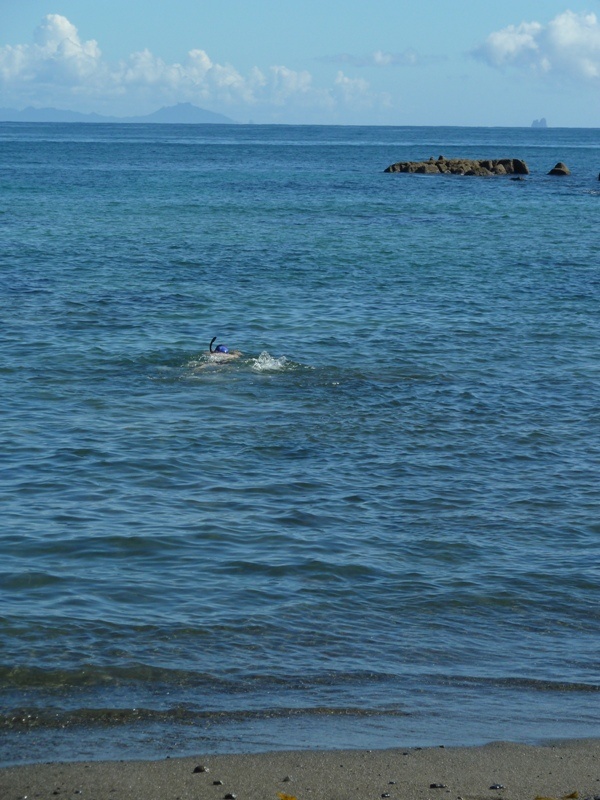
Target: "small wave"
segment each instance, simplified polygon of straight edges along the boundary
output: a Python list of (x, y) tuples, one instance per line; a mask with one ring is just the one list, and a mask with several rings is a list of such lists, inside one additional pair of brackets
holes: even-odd
[(494, 686), (511, 689), (522, 689), (532, 691), (565, 693), (566, 692), (586, 692), (595, 693), (600, 691), (600, 684), (579, 682), (561, 681), (555, 681), (547, 679), (541, 679), (518, 677), (490, 677), (468, 676), (453, 676), (443, 680), (450, 685)]
[(267, 351), (263, 351), (258, 358), (252, 360), (252, 369), (258, 372), (279, 371), (285, 369), (288, 364), (288, 359), (284, 356), (277, 358), (272, 357)]
[(81, 708), (68, 710), (31, 708), (0, 715), (0, 728), (7, 730), (14, 730), (38, 728), (64, 728), (83, 725), (89, 728), (93, 726), (110, 726), (114, 727), (139, 723), (164, 723), (173, 722), (181, 724), (193, 725), (204, 722), (215, 723), (254, 721), (266, 719), (283, 719), (295, 717), (385, 717), (401, 717), (408, 716), (407, 712), (394, 708), (370, 709), (357, 706), (347, 707), (326, 707), (322, 706), (306, 707), (271, 707), (259, 709), (219, 710), (200, 710), (178, 705), (164, 710), (149, 708)]

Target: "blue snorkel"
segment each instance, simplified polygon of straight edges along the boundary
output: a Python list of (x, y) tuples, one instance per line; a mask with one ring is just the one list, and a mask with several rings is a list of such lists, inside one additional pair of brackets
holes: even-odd
[(229, 348), (222, 344), (218, 345), (213, 349), (213, 344), (217, 337), (215, 335), (211, 341), (209, 345), (209, 351), (212, 355), (212, 353), (222, 353), (226, 354), (229, 353)]

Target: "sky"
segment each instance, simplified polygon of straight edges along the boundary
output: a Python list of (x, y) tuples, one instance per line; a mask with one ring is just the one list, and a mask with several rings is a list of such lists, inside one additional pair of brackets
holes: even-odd
[(0, 108), (50, 107), (119, 116), (143, 115), (185, 101), (244, 123), (404, 125), (528, 126), (543, 116), (551, 127), (600, 127), (600, 0), (413, 0), (208, 0), (0, 0)]

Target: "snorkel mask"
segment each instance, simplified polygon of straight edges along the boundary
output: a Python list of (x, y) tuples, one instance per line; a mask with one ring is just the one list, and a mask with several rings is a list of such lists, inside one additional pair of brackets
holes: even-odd
[(212, 355), (212, 353), (221, 353), (225, 354), (229, 353), (229, 348), (224, 345), (220, 344), (213, 349), (213, 344), (217, 337), (213, 337), (209, 345), (209, 351)]

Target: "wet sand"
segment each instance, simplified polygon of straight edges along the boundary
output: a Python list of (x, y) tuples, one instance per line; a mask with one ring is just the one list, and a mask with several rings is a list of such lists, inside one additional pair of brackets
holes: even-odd
[(286, 800), (286, 795), (302, 800), (426, 800), (458, 800), (534, 800), (541, 798), (600, 798), (600, 739), (535, 746), (495, 743), (481, 747), (404, 749), (373, 751), (291, 752), (186, 758), (167, 758), (161, 761), (84, 762), (24, 765), (0, 768), (0, 799), (5, 800), (61, 800), (232, 800)]

